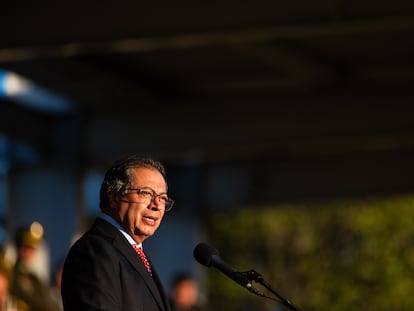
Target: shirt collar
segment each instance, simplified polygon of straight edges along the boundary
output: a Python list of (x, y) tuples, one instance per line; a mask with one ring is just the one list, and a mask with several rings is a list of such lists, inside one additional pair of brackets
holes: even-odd
[(117, 228), (123, 235), (131, 245), (137, 245), (142, 248), (142, 244), (137, 244), (128, 232), (126, 232), (124, 228), (112, 217), (104, 213), (100, 213), (98, 217), (108, 222)]

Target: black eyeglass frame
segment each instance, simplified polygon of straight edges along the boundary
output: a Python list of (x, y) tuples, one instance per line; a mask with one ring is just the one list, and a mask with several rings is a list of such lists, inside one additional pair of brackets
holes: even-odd
[(160, 194), (157, 194), (153, 189), (146, 187), (142, 187), (144, 188), (124, 188), (126, 189), (124, 190), (135, 191), (138, 196), (145, 196), (146, 194), (147, 193), (151, 195), (150, 202), (156, 199), (156, 198), (160, 198), (161, 203), (163, 198), (164, 200), (164, 195), (166, 196), (164, 208), (165, 211), (169, 211), (171, 210), (173, 206), (175, 201), (171, 198), (167, 196), (168, 195), (164, 193)]

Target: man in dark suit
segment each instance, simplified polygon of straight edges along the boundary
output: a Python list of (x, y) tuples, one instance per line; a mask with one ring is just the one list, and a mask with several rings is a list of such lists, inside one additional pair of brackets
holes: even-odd
[[(165, 212), (171, 209), (173, 201), (167, 194), (167, 186), (165, 170), (162, 164), (151, 159), (143, 158), (133, 155), (116, 162), (106, 173), (100, 189), (100, 208), (102, 212), (93, 225), (91, 229), (87, 232), (73, 245), (66, 258), (63, 272), (61, 292), (65, 311), (159, 311), (169, 311), (169, 304), (157, 273), (142, 253), (142, 242), (156, 231), (160, 224)], [(140, 247), (141, 254), (137, 253)]]

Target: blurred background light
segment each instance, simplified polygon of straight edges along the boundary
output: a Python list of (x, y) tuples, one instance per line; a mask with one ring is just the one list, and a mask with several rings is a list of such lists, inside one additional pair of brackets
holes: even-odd
[(43, 112), (62, 114), (71, 112), (75, 106), (73, 102), (67, 98), (55, 92), (53, 92), (13, 72), (0, 69), (0, 98), (4, 98), (9, 99), (23, 106)]

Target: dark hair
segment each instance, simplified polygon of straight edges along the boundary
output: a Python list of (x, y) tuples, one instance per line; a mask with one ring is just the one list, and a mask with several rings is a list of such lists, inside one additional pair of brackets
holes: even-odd
[(126, 189), (130, 187), (133, 181), (133, 174), (132, 169), (137, 168), (145, 167), (154, 169), (161, 173), (162, 177), (163, 176), (167, 187), (166, 174), (165, 169), (162, 163), (150, 158), (145, 158), (134, 154), (120, 159), (115, 162), (107, 171), (102, 182), (100, 190), (100, 209), (104, 208), (108, 203), (110, 193), (118, 193), (123, 194)]

